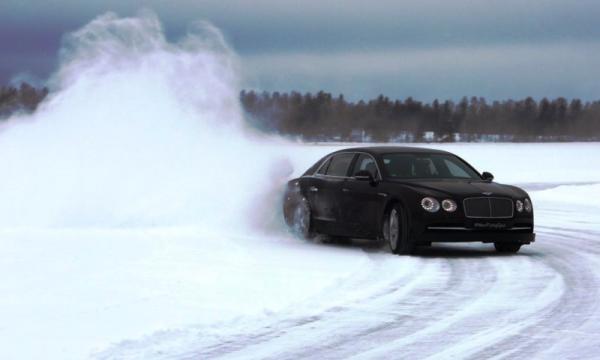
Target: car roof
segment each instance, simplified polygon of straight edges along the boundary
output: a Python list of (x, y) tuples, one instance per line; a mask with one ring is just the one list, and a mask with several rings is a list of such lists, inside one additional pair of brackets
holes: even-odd
[(336, 151), (335, 153), (352, 151), (357, 152), (365, 152), (374, 155), (378, 155), (392, 153), (419, 153), (442, 154), (450, 154), (449, 152), (441, 150), (419, 147), (397, 146), (369, 146), (365, 147), (360, 147), (348, 148)]

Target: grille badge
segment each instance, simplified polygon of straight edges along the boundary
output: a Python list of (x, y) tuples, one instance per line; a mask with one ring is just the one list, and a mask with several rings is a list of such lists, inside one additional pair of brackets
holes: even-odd
[(484, 192), (481, 194), (488, 196), (492, 195), (494, 193), (490, 192)]

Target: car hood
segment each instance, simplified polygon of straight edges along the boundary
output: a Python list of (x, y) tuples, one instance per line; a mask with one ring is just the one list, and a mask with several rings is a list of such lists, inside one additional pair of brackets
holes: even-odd
[(483, 195), (488, 196), (499, 196), (515, 198), (522, 197), (526, 195), (522, 190), (516, 187), (490, 182), (483, 181), (449, 180), (421, 180), (417, 181), (391, 181), (401, 183), (406, 186), (422, 193), (435, 196), (440, 196), (435, 193), (441, 193), (446, 196), (453, 197), (457, 197), (479, 196)]

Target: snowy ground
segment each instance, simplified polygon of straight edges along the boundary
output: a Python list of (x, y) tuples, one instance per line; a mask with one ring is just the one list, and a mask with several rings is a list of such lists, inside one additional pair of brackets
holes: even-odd
[[(0, 359), (77, 359), (90, 357), (106, 359), (241, 358), (245, 359), (348, 358), (595, 358), (600, 351), (600, 169), (595, 165), (600, 155), (600, 144), (493, 144), (431, 145), (458, 153), (481, 170), (493, 172), (498, 182), (521, 184), (531, 192), (536, 213), (537, 242), (514, 256), (497, 255), (490, 244), (437, 245), (410, 257), (393, 256), (380, 246), (358, 241), (348, 247), (301, 242), (287, 235), (280, 227), (245, 232), (233, 227), (217, 231), (203, 227), (5, 227), (0, 229)], [(281, 146), (298, 173), (336, 146)]]

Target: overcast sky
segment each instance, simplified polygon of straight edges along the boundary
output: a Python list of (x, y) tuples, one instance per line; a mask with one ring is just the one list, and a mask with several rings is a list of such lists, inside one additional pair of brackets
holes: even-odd
[(170, 37), (176, 38), (192, 20), (207, 19), (221, 29), (241, 58), (245, 87), (266, 90), (330, 91), (344, 94), (351, 99), (370, 98), (382, 93), (393, 98), (413, 97), (424, 100), (482, 96), (491, 99), (534, 97), (578, 97), (588, 100), (600, 98), (600, 0), (502, 0), (343, 1), (307, 0), (290, 2), (274, 0), (244, 1), (139, 1), (128, 3), (112, 0), (49, 0), (45, 1), (19, 0), (1, 0), (0, 5), (0, 83), (31, 77), (43, 79), (54, 69), (62, 34), (80, 27), (102, 12), (113, 11), (121, 15), (133, 15), (141, 8), (153, 9), (163, 22)]

